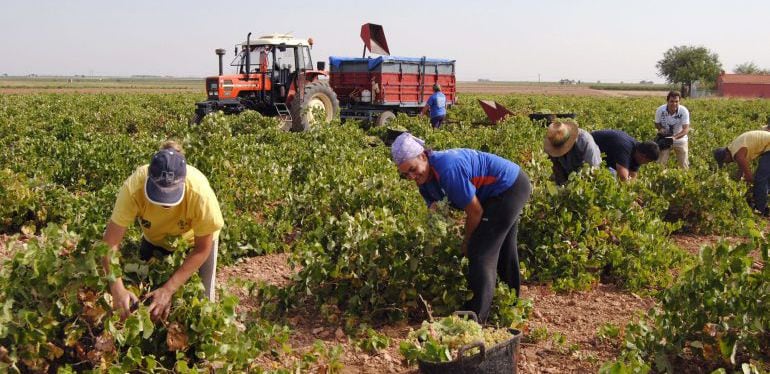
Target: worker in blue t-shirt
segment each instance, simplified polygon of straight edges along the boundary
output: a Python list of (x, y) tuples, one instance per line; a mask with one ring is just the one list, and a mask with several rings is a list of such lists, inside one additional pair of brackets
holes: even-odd
[(487, 319), (495, 289), (497, 275), (520, 296), (520, 272), (517, 245), (517, 236), (519, 217), (532, 189), (529, 178), (519, 165), (495, 155), (470, 149), (453, 149), (442, 151), (434, 151), (424, 148), (424, 142), (408, 133), (404, 133), (397, 137), (391, 148), (392, 157), (402, 177), (415, 181), (423, 198), (429, 207), (446, 198), (453, 208), (465, 211), (466, 215), (462, 253), (469, 258), (469, 270), (467, 279), (474, 296), (464, 307), (475, 312), (482, 322)]
[(434, 129), (439, 128), (442, 124), (446, 115), (446, 96), (441, 91), (441, 86), (437, 83), (433, 85), (434, 93), (429, 98), (422, 110), (420, 115), (425, 115), (426, 112), (430, 111), (430, 123)]

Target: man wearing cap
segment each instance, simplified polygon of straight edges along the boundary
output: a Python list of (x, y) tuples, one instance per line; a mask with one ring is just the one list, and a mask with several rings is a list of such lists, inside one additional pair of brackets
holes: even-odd
[(591, 167), (598, 167), (601, 163), (601, 153), (591, 134), (584, 130), (578, 128), (578, 124), (572, 119), (554, 121), (549, 125), (544, 142), (544, 150), (549, 156), (552, 163), (553, 179), (558, 185), (564, 185), (567, 181), (570, 174), (581, 169), (584, 164), (588, 164)]
[(420, 115), (425, 115), (426, 112), (430, 111), (430, 122), (433, 128), (436, 129), (442, 125), (446, 115), (446, 97), (441, 91), (441, 86), (437, 83), (433, 85), (433, 93), (429, 98), (422, 110)]
[[(205, 176), (197, 169), (188, 165), (180, 147), (175, 142), (166, 142), (153, 157), (150, 164), (141, 166), (125, 181), (119, 190), (113, 212), (106, 228), (103, 240), (112, 250), (117, 251), (128, 227), (136, 220), (140, 223), (143, 234), (140, 251), (140, 258), (146, 261), (153, 257), (171, 254), (174, 249), (172, 243), (178, 238), (195, 245), (182, 264), (163, 285), (148, 294), (146, 298), (153, 298), (148, 310), (154, 320), (165, 319), (170, 311), (171, 299), (176, 290), (187, 281), (194, 271), (198, 271), (204, 285), (206, 296), (211, 300), (215, 299), (215, 279), (219, 232), (224, 224), (218, 201)], [(136, 296), (125, 288), (121, 278), (117, 278), (110, 286), (114, 309), (124, 317), (128, 315), (131, 305), (138, 301)], [(104, 268), (108, 269), (110, 259), (104, 258)]]
[(690, 115), (688, 110), (685, 106), (680, 105), (681, 95), (678, 91), (670, 91), (667, 96), (667, 102), (656, 109), (654, 122), (657, 129), (659, 137), (671, 139), (668, 144), (672, 144), (670, 148), (660, 150), (660, 155), (658, 162), (663, 165), (667, 165), (668, 160), (672, 147), (676, 155), (677, 161), (679, 167), (685, 169), (689, 169), (688, 152), (688, 134), (690, 127)]
[(474, 311), (482, 322), (487, 319), (495, 289), (497, 275), (520, 296), (520, 273), (517, 246), (517, 235), (519, 218), (524, 205), (530, 196), (532, 188), (528, 176), (517, 164), (495, 155), (470, 149), (453, 149), (442, 151), (425, 150), (423, 141), (406, 132), (396, 138), (391, 149), (391, 155), (402, 177), (415, 181), (423, 198), (429, 207), (446, 198), (453, 208), (466, 211), (465, 231), (461, 252), (469, 258), (469, 268), (467, 276), (469, 287), (473, 292), (473, 298), (467, 303), (466, 308)]
[(591, 132), (591, 134), (600, 151), (603, 155), (607, 165), (617, 176), (619, 180), (624, 181), (636, 178), (640, 166), (644, 164), (658, 160), (660, 152), (657, 144), (651, 141), (639, 142), (623, 131), (619, 130), (600, 130)]
[[(768, 189), (768, 182), (770, 178), (770, 132), (763, 130), (756, 130), (743, 133), (734, 139), (727, 147), (714, 149), (713, 154), (720, 169), (725, 163), (736, 162), (740, 170), (743, 178), (749, 185), (753, 184), (752, 193), (753, 191), (754, 208), (761, 214), (766, 216), (770, 215), (767, 205)], [(753, 175), (750, 169), (750, 165), (753, 160), (759, 158), (757, 167)]]

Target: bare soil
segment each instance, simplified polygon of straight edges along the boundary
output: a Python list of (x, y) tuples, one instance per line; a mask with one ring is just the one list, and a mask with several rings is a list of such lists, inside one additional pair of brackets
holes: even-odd
[(193, 93), (198, 92), (205, 96), (203, 89), (174, 88), (174, 87), (167, 88), (155, 87), (148, 88), (132, 87), (99, 87), (77, 88), (51, 87), (6, 87), (0, 89), (0, 94), (25, 94), (54, 93), (58, 94), (65, 93), (96, 94), (110, 94), (125, 93), (148, 94), (164, 94)]
[[(596, 372), (603, 363), (615, 357), (619, 351), (617, 340), (603, 339), (596, 335), (600, 327), (607, 324), (621, 328), (654, 305), (653, 299), (639, 296), (619, 289), (613, 286), (600, 284), (590, 291), (561, 294), (554, 292), (546, 285), (531, 285), (522, 287), (522, 296), (533, 300), (534, 310), (520, 347), (518, 369), (520, 373)], [(341, 344), (344, 350), (342, 361), (345, 373), (416, 373), (417, 367), (404, 365), (397, 346), (407, 335), (410, 329), (419, 327), (419, 323), (377, 326), (377, 331), (391, 338), (391, 347), (375, 355), (370, 355), (356, 348), (350, 337), (346, 336), (339, 323), (330, 323), (308, 306), (295, 312), (287, 320), (293, 332), (291, 343), (299, 351), (308, 350), (315, 340), (320, 340), (329, 345)], [(281, 286), (289, 284), (293, 270), (286, 263), (288, 256), (284, 254), (274, 254), (246, 259), (233, 266), (222, 268), (217, 276), (219, 284), (227, 286), (234, 277), (256, 281), (262, 281)], [(254, 300), (243, 299), (241, 303), (242, 312), (254, 306)], [(227, 287), (234, 293), (243, 297), (245, 293), (237, 287)], [(271, 362), (264, 362), (267, 367), (271, 366)]]
[(588, 96), (620, 97), (639, 96), (666, 96), (667, 92), (663, 91), (627, 91), (605, 90), (597, 90), (581, 85), (528, 84), (524, 83), (464, 82), (457, 82), (457, 91), (461, 93), (486, 94), (524, 94), (547, 95)]

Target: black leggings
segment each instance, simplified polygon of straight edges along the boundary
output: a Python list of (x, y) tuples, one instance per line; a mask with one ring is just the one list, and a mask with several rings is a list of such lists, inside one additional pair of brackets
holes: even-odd
[(480, 224), (472, 234), (468, 246), (469, 270), (467, 277), (469, 285), (473, 293), (473, 298), (467, 302), (465, 308), (476, 312), (481, 322), (485, 322), (488, 317), (495, 290), (497, 274), (511, 288), (515, 290), (518, 298), (520, 290), (520, 271), (517, 247), (517, 236), (519, 219), (523, 208), (530, 196), (532, 189), (529, 178), (524, 171), (520, 170), (518, 177), (512, 186), (500, 195), (490, 198), (482, 204), (483, 214)]

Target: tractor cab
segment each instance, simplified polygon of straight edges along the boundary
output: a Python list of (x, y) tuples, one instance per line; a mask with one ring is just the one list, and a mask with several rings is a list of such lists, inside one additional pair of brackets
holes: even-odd
[(322, 110), (324, 114), (324, 121), (329, 122), (339, 111), (339, 104), (336, 96), (325, 81), (319, 81), (318, 77), (326, 74), (323, 63), (319, 61), (317, 70), (314, 69), (310, 51), (313, 43), (312, 39), (297, 39), (287, 34), (272, 34), (253, 39), (250, 32), (245, 42), (236, 45), (231, 65), (237, 74), (225, 75), (222, 70), (222, 60), (225, 50), (217, 48), (216, 52), (219, 57), (219, 75), (206, 78), (207, 101), (196, 103), (195, 122), (199, 122), (207, 114), (218, 111), (228, 114), (237, 114), (247, 110), (255, 110), (266, 116), (279, 116), (289, 130), (302, 131), (312, 127), (315, 118), (307, 113), (309, 109)]
[(261, 37), (253, 41), (247, 40), (236, 47), (236, 55), (231, 63), (241, 75), (256, 74), (270, 82), (271, 91), (276, 102), (286, 102), (288, 90), (295, 78), (306, 71), (312, 71), (313, 67), (310, 49), (312, 45), (312, 39), (304, 40), (296, 39), (286, 34), (274, 34)]

